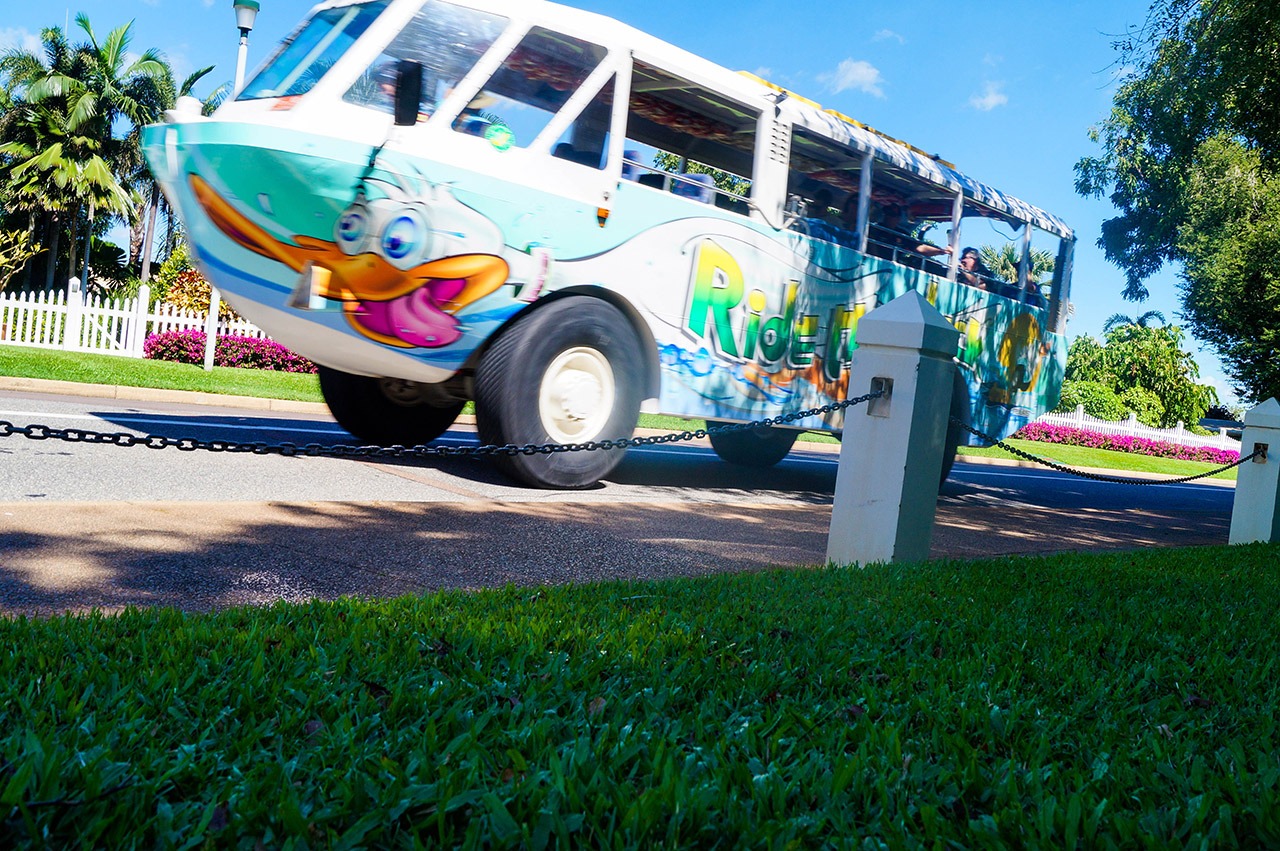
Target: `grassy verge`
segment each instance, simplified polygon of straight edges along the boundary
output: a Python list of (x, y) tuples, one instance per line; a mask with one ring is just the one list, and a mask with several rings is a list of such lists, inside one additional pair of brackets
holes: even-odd
[(200, 614), (135, 609), (121, 615), (1, 621), (0, 832), (7, 847), (667, 847), (1275, 847), (1280, 841), (1280, 759), (1277, 752), (1279, 546), (1257, 546), (773, 572), (678, 581), (523, 588), (368, 602), (350, 600)]

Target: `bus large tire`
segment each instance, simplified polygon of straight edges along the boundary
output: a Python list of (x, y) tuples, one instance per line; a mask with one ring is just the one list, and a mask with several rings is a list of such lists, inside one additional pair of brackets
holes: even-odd
[[(767, 468), (776, 465), (789, 453), (799, 434), (796, 430), (768, 427), (756, 428), (710, 434), (709, 439), (716, 454), (724, 461), (737, 465), (758, 468)], [(723, 426), (728, 424), (708, 419), (708, 428)]]
[[(480, 439), (487, 444), (566, 444), (630, 438), (636, 426), (642, 394), (644, 353), (635, 331), (620, 310), (603, 300), (587, 297), (572, 297), (556, 300), (518, 320), (481, 358), (475, 377), (476, 417)], [(499, 469), (513, 478), (536, 487), (577, 490), (591, 486), (610, 473), (622, 459), (625, 450), (607, 449), (493, 457)]]
[(354, 375), (318, 365), (320, 387), (326, 403), (339, 425), (364, 442), (383, 446), (424, 444), (435, 440), (453, 424), (465, 403), (455, 401), (440, 406), (438, 396), (432, 394), (427, 385), (396, 379)]

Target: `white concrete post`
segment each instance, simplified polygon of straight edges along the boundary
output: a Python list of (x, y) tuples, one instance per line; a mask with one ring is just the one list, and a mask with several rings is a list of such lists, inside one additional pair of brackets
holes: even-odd
[(129, 350), (132, 355), (139, 358), (143, 357), (145, 340), (147, 335), (147, 317), (149, 312), (150, 296), (150, 286), (144, 282), (140, 287), (134, 303), (134, 313), (131, 319)]
[(203, 367), (207, 372), (212, 370), (214, 362), (216, 339), (219, 323), (218, 318), (220, 307), (220, 295), (218, 290), (211, 286), (210, 303), (205, 325), (206, 338)]
[(1257, 542), (1280, 542), (1280, 403), (1274, 397), (1263, 402), (1245, 414), (1241, 447), (1242, 456), (1252, 454), (1262, 446), (1268, 447), (1265, 460), (1258, 458), (1239, 466), (1229, 537), (1230, 545)]
[(74, 276), (69, 278), (66, 299), (66, 316), (62, 349), (67, 350), (80, 350), (83, 322), (84, 295), (81, 289), (81, 280)]
[(886, 388), (889, 395), (846, 411), (827, 552), (828, 561), (837, 564), (922, 561), (929, 556), (953, 384), (958, 330), (918, 293), (912, 291), (869, 313), (858, 325), (849, 386), (850, 397)]

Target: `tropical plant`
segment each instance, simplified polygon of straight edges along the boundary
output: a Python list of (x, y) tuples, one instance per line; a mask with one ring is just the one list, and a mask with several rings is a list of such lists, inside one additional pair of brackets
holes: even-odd
[[(1017, 284), (1019, 275), (1020, 255), (1013, 243), (1004, 243), (999, 246), (983, 245), (979, 248), (981, 261), (1001, 280)], [(1030, 255), (1029, 280), (1032, 284), (1040, 284), (1052, 278), (1056, 258), (1047, 250), (1032, 248)]]
[[(94, 230), (98, 210), (131, 221), (135, 216), (136, 202), (117, 175), (127, 173), (130, 160), (136, 160), (138, 128), (159, 116), (154, 103), (148, 97), (149, 81), (168, 72), (157, 51), (149, 50), (134, 59), (129, 51), (131, 23), (113, 29), (104, 40), (99, 40), (86, 15), (80, 14), (74, 19), (89, 41), (72, 46), (60, 28), (54, 27), (42, 31), (42, 53), (13, 48), (0, 57), (0, 76), (7, 96), (13, 104), (4, 117), (0, 170), (11, 204), (35, 218), (41, 218), (52, 235), (45, 287), (52, 285), (59, 235), (67, 231), (70, 271), (76, 269), (77, 230), (83, 223), (91, 235)], [(116, 133), (118, 125), (125, 129), (123, 136)]]
[(1165, 316), (1160, 310), (1148, 310), (1135, 317), (1131, 317), (1121, 313), (1112, 314), (1103, 325), (1104, 334), (1119, 327), (1130, 326), (1145, 328), (1150, 327), (1153, 321), (1158, 321), (1161, 325), (1165, 324)]
[[(151, 275), (151, 258), (156, 235), (157, 220), (162, 216), (165, 222), (172, 223), (172, 212), (157, 182), (139, 153), (131, 162), (134, 166), (131, 175), (131, 183), (143, 198), (147, 207), (146, 214), (137, 218), (130, 230), (129, 262), (140, 266), (142, 282), (148, 282)], [(146, 79), (146, 99), (157, 115), (174, 108), (179, 98), (191, 96), (196, 84), (210, 73), (214, 66), (205, 67), (191, 74), (179, 85), (175, 85), (171, 70), (166, 64), (163, 75)], [(202, 112), (211, 112), (225, 95), (225, 86), (217, 89), (202, 105)], [(130, 141), (136, 147), (138, 142), (136, 134), (131, 134)]]

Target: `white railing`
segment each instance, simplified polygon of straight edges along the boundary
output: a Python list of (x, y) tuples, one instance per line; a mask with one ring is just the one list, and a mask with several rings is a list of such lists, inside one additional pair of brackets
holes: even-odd
[(1070, 413), (1051, 413), (1040, 416), (1036, 421), (1043, 424), (1081, 429), (1111, 435), (1135, 437), (1187, 446), (1239, 450), (1241, 445), (1239, 440), (1229, 437), (1225, 427), (1220, 427), (1216, 435), (1208, 436), (1196, 435), (1185, 429), (1184, 425), (1180, 420), (1175, 428), (1167, 429), (1154, 428), (1139, 423), (1134, 413), (1130, 413), (1128, 419), (1120, 421), (1109, 421), (1096, 418), (1085, 413), (1083, 405), (1078, 405), (1075, 411)]
[[(142, 358), (143, 344), (149, 334), (185, 330), (205, 330), (206, 313), (180, 309), (168, 304), (159, 304), (148, 310), (150, 288), (143, 284), (136, 298), (106, 301), (97, 296), (90, 296), (82, 301), (78, 294), (52, 293), (0, 294), (0, 343), (117, 355)], [(218, 322), (217, 334), (264, 338), (265, 334), (255, 326), (243, 320)]]

